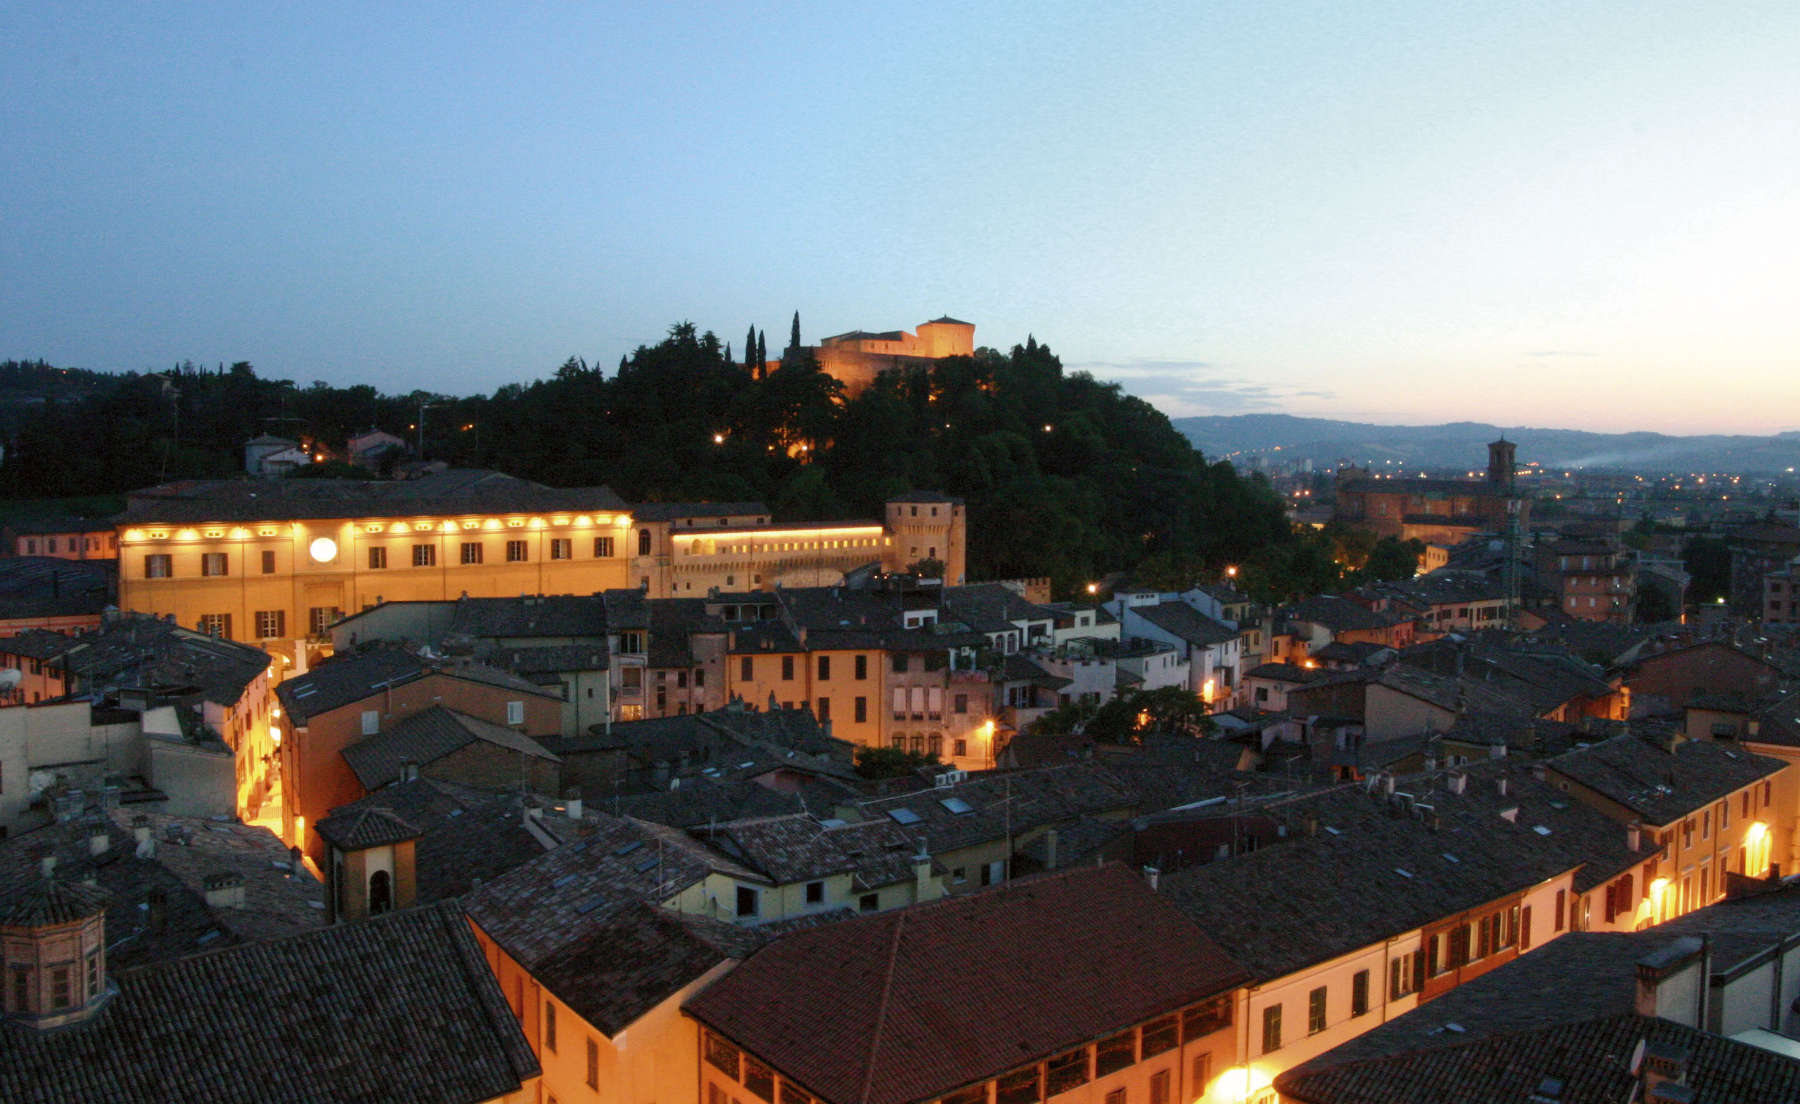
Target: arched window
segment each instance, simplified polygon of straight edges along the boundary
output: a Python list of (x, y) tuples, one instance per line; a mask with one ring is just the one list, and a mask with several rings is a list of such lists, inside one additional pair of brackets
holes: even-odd
[(369, 882), (369, 915), (378, 915), (391, 910), (393, 906), (392, 900), (391, 877), (387, 871), (376, 871), (371, 876)]
[(651, 533), (648, 529), (640, 529), (638, 536), (638, 555), (649, 555), (651, 552), (652, 538)]

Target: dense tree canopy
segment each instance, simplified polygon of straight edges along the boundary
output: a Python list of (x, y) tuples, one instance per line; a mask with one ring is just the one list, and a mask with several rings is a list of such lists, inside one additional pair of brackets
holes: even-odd
[(78, 389), (61, 370), (38, 364), (0, 364), (0, 382), (17, 376), (30, 403), (5, 408), (6, 460), (0, 471), (0, 492), (14, 498), (110, 493), (174, 478), (228, 475), (241, 469), (243, 442), (265, 432), (341, 447), (351, 433), (378, 427), (414, 443), (422, 437), (427, 458), (500, 470), (553, 485), (607, 484), (629, 500), (763, 500), (785, 521), (878, 516), (887, 497), (912, 489), (938, 489), (968, 502), (971, 578), (1046, 576), (1066, 595), (1107, 573), (1147, 565), (1186, 583), (1240, 562), (1270, 596), (1295, 580), (1336, 570), (1329, 549), (1316, 553), (1296, 539), (1267, 483), (1206, 459), (1152, 406), (1084, 373), (1066, 373), (1050, 349), (1032, 339), (1004, 354), (987, 348), (915, 371), (887, 374), (854, 400), (801, 349), (788, 349), (777, 369), (755, 380), (715, 336), (683, 321), (658, 344), (636, 348), (611, 376), (573, 356), (546, 379), (501, 387), (491, 396), (383, 395), (367, 385), (344, 388), (259, 379), (247, 362), (210, 370), (185, 364), (165, 373), (80, 376)]

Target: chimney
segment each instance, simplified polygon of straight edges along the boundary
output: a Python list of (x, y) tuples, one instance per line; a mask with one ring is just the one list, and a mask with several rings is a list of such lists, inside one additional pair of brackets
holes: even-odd
[(1509, 795), (1509, 779), (1502, 775), (1496, 782), (1498, 794), (1503, 797)]
[(419, 776), (418, 766), (416, 762), (408, 758), (402, 760), (400, 766), (399, 781), (404, 782), (416, 781)]
[(40, 860), (40, 876), (45, 879), (49, 879), (53, 877), (57, 863), (57, 859), (55, 855), (45, 855)]
[(1159, 889), (1160, 872), (1157, 867), (1147, 865), (1143, 867), (1143, 874), (1149, 887), (1153, 890)]
[(1642, 838), (1641, 826), (1635, 823), (1627, 826), (1626, 833), (1626, 840), (1628, 849), (1635, 852), (1641, 848)]
[(289, 873), (293, 876), (297, 877), (306, 875), (303, 853), (298, 846), (289, 848)]
[(1644, 1090), (1643, 1098), (1647, 1104), (1677, 1104), (1695, 1099), (1692, 1089), (1684, 1083), (1691, 1052), (1686, 1048), (1666, 1043), (1646, 1041), (1641, 1074)]
[(921, 837), (919, 851), (913, 858), (913, 867), (915, 878), (915, 902), (923, 902), (934, 899), (938, 894), (939, 887), (934, 887), (932, 881), (932, 860), (926, 846), (925, 840)]
[(89, 826), (88, 841), (88, 851), (91, 856), (98, 856), (104, 854), (111, 846), (110, 836), (103, 821), (97, 821)]
[(1045, 870), (1050, 871), (1057, 870), (1059, 835), (1057, 829), (1051, 828), (1045, 833), (1046, 855)]
[[(1467, 773), (1460, 771), (1450, 771), (1447, 777), (1447, 787), (1450, 793), (1459, 795), (1465, 793), (1467, 781)], [(1501, 792), (1504, 796), (1504, 785), (1502, 780)]]
[(567, 792), (565, 798), (565, 812), (570, 819), (579, 820), (583, 819), (584, 809), (583, 800), (580, 789), (572, 786)]
[(235, 872), (219, 872), (207, 875), (203, 879), (204, 898), (209, 908), (222, 908), (241, 909), (245, 907), (245, 890), (243, 876)]

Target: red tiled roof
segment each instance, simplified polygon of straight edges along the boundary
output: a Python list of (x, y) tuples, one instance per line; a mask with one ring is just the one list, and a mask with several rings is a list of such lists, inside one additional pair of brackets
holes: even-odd
[(1218, 994), (1242, 982), (1248, 975), (1195, 925), (1124, 866), (1113, 864), (1057, 874), (798, 933), (771, 943), (685, 1005), (688, 1012), (831, 1104), (896, 1104), (932, 1098)]

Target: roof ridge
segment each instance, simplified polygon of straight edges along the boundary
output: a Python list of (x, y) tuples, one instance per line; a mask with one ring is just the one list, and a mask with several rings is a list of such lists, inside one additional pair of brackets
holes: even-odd
[(895, 968), (904, 931), (908, 918), (908, 910), (900, 910), (897, 915), (886, 967), (884, 973), (881, 994), (877, 1005), (873, 1032), (869, 1045), (868, 1058), (865, 1064), (865, 1075), (859, 1098), (862, 1104), (869, 1104), (875, 1076), (876, 1058), (880, 1045), (893, 986)]
[[(425, 906), (444, 927), (455, 950), (459, 965), (476, 995), (476, 1003), (497, 1033), (513, 1040), (509, 1032), (516, 1031), (526, 1047), (505, 1046), (506, 1058), (522, 1082), (542, 1072), (542, 1065), (523, 1036), (523, 1025), (512, 1016), (498, 982), (498, 976), (488, 965), (475, 934), (472, 919), (458, 897)], [(489, 988), (484, 979), (491, 979), (494, 984)]]

